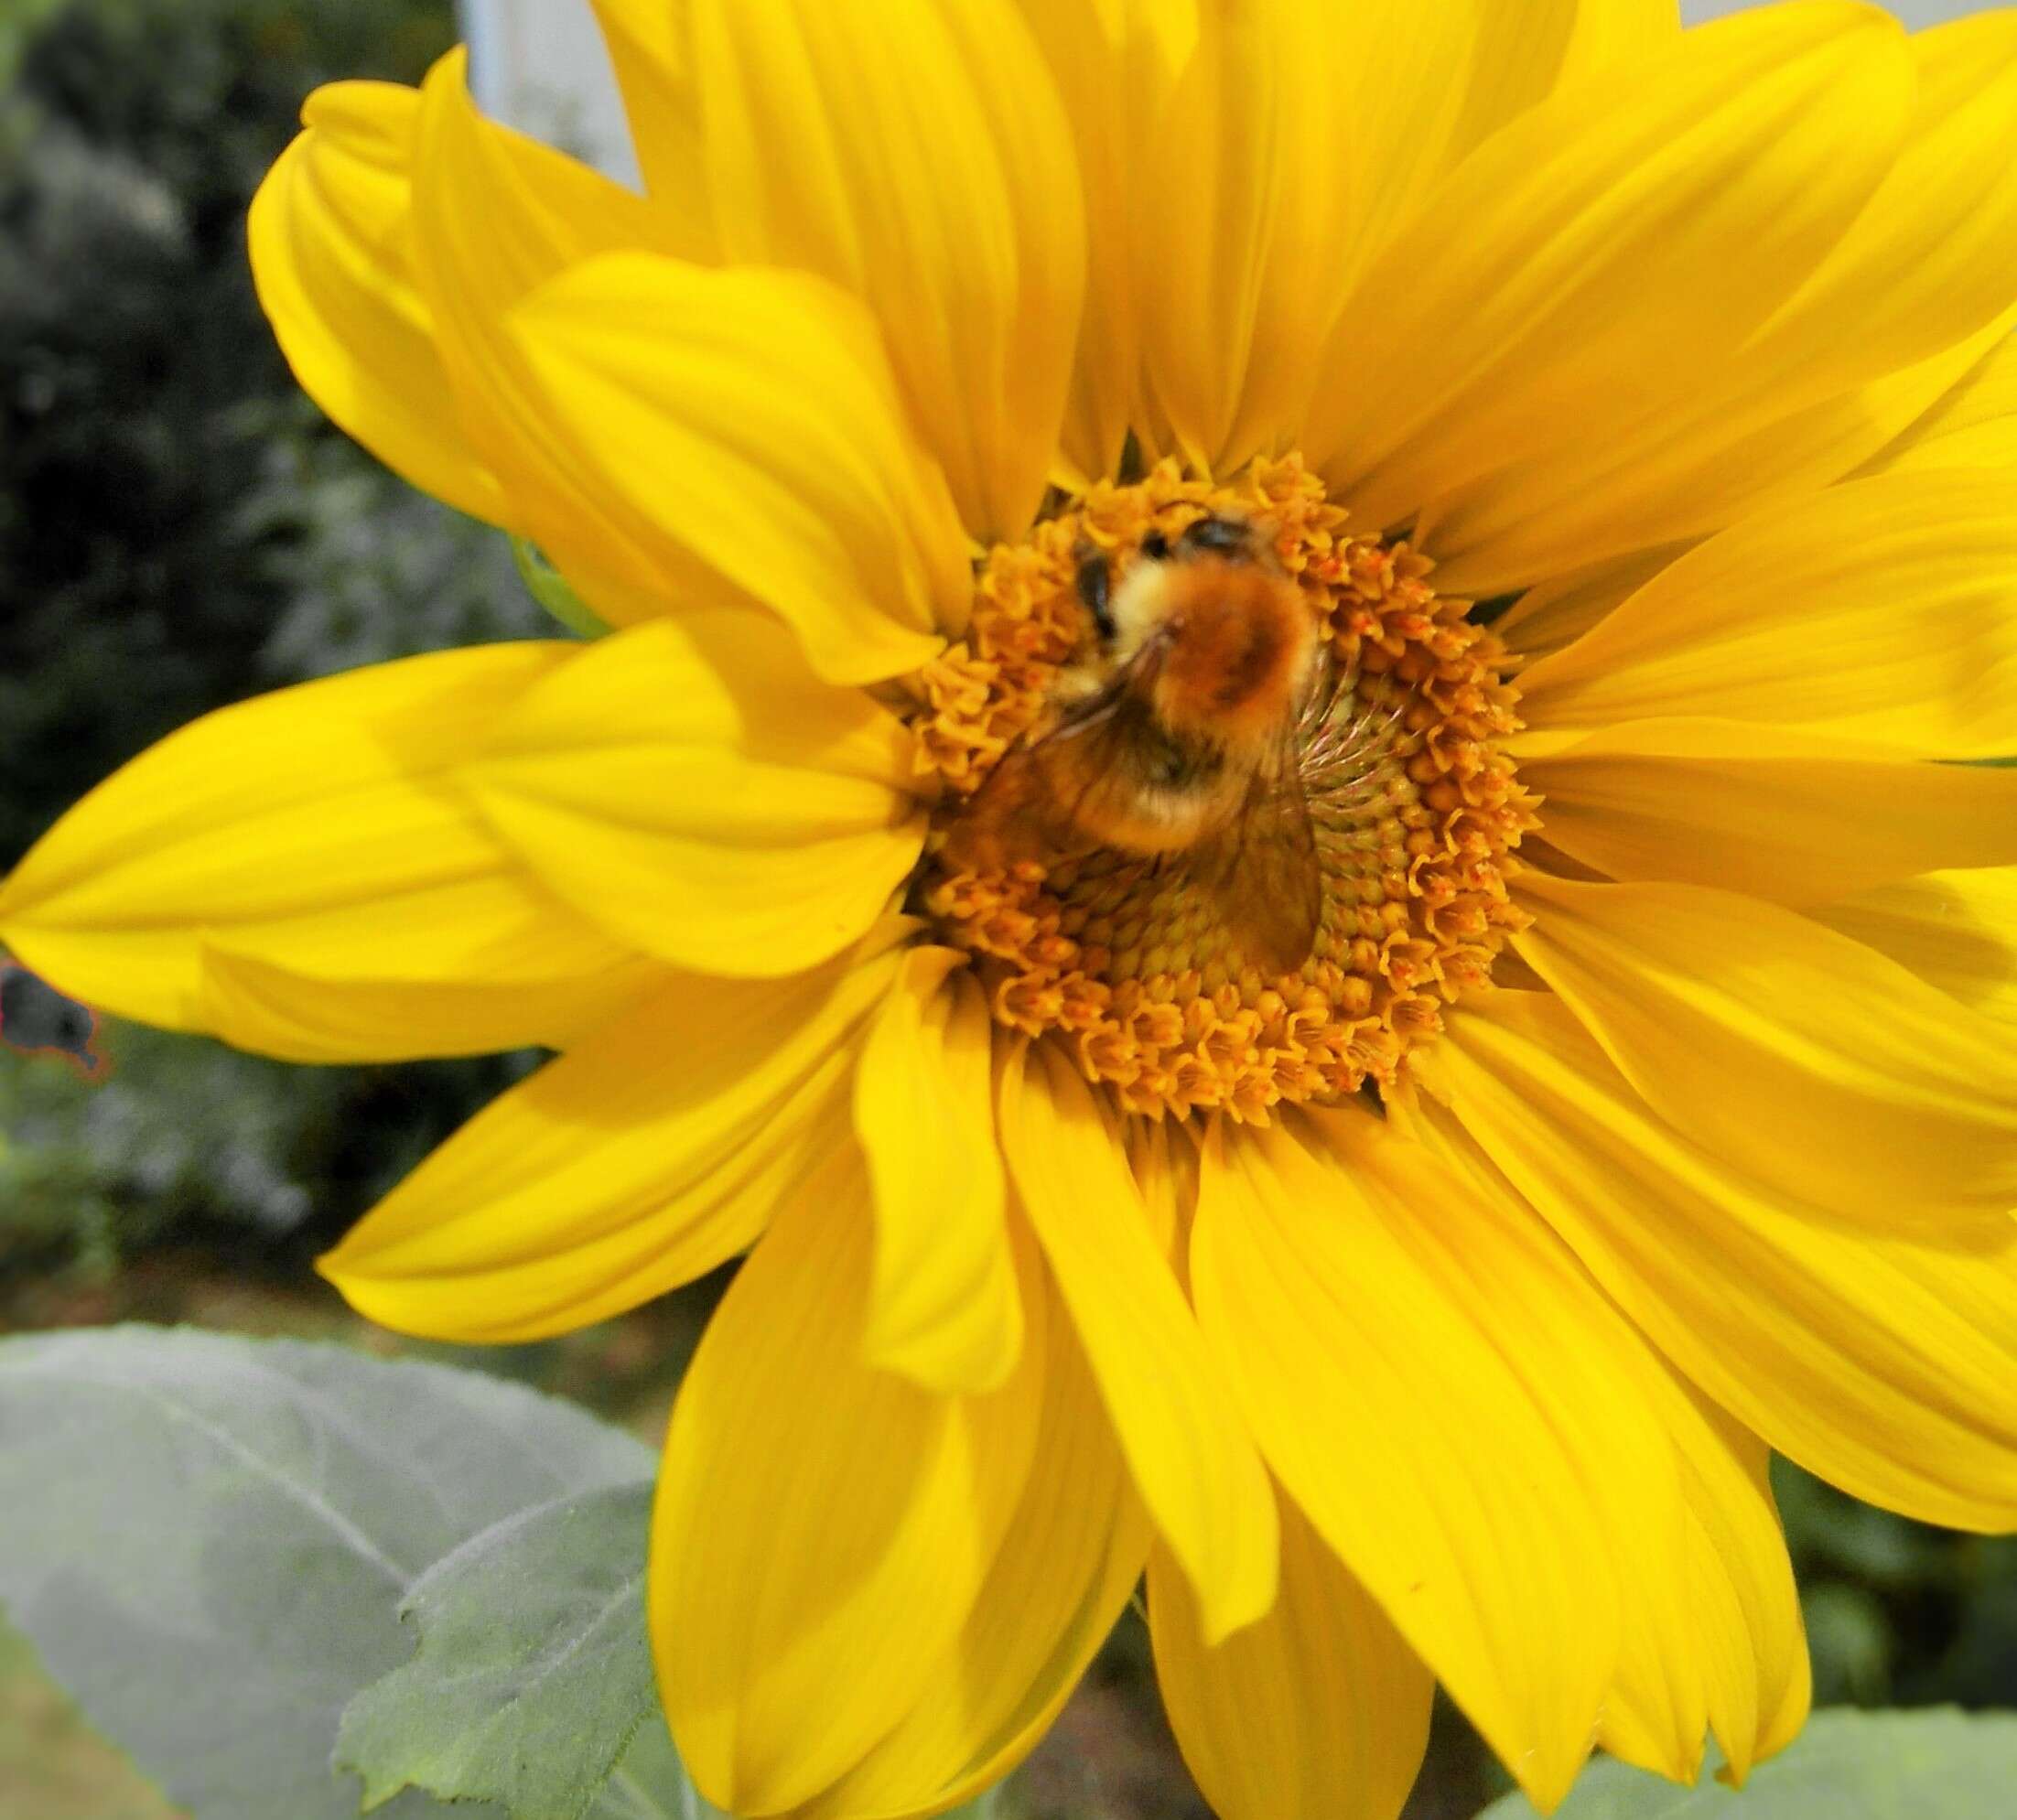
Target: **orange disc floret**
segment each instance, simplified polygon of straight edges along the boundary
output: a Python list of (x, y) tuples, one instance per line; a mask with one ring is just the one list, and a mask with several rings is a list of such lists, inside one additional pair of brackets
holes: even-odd
[[(1520, 839), (1538, 820), (1504, 745), (1520, 725), (1499, 639), (1429, 586), (1429, 563), (1404, 544), (1352, 534), (1317, 478), (1293, 458), (1258, 465), (1230, 486), (1186, 479), (1169, 462), (1134, 484), (1101, 483), (1041, 521), (1020, 544), (996, 546), (979, 565), (968, 635), (913, 679), (919, 764), (939, 784), (941, 808), (912, 901), (949, 942), (967, 952), (1001, 1024), (1062, 1044), (1126, 1109), (1155, 1116), (1214, 1109), (1260, 1124), (1278, 1103), (1328, 1103), (1397, 1079), (1408, 1047), (1440, 1029), (1442, 1006), (1486, 983), (1506, 937), (1525, 921), (1507, 896)], [(1096, 641), (1077, 578), (1089, 549), (1126, 570), (1148, 544), (1174, 544), (1192, 522), (1216, 515), (1250, 520), (1310, 610), (1324, 659), (1296, 727), (1299, 774), (1315, 838), (1323, 906), (1313, 949), (1295, 974), (1268, 973), (1249, 962), (1219, 899), (1195, 887), (1179, 856), (1095, 850), (986, 869), (954, 870), (943, 856), (946, 835), (1005, 751), (1044, 728), (1062, 677)]]

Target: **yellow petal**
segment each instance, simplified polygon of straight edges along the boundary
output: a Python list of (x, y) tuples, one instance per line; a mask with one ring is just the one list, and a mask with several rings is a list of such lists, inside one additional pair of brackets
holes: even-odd
[(1682, 1556), (1665, 1573), (1640, 1584), (1620, 1671), (1607, 1704), (1599, 1740), (1613, 1754), (1668, 1778), (1692, 1782), (1700, 1771), (1704, 1718), (1722, 1748), (1727, 1774), (1740, 1784), (1754, 1762), (1784, 1747), (1805, 1722), (1811, 1687), (1801, 1609), (1769, 1481), (1767, 1450), (1727, 1416), (1656, 1367), (1644, 1379), (1646, 1386), (1663, 1385), (1657, 1406), (1672, 1427), (1681, 1465), (1688, 1519)]
[[(1705, 1728), (1713, 1728), (1736, 1774), (1790, 1737), (1805, 1712), (1807, 1675), (1799, 1603), (1767, 1479), (1765, 1448), (1683, 1381), (1608, 1305), (1583, 1302), (1580, 1319), (1605, 1343), (1607, 1373), (1628, 1387), (1664, 1429), (1678, 1476), (1681, 1523), (1614, 1522), (1611, 1538), (1621, 1559), (1623, 1625), (1619, 1665), (1600, 1721), (1600, 1740), (1613, 1753), (1675, 1780), (1692, 1782), (1699, 1772)], [(1445, 1108), (1414, 1094), (1389, 1108), (1395, 1128), (1428, 1147), (1484, 1196), (1538, 1223), (1541, 1219)]]
[(710, 262), (718, 257), (719, 242), (705, 182), (697, 97), (693, 82), (685, 0), (590, 0), (609, 54), (646, 189), (662, 220), (667, 251), (696, 261)]
[(459, 48), (438, 61), (425, 82), (413, 146), (411, 220), (408, 232), (416, 278), (467, 432), (505, 490), (512, 528), (535, 540), (579, 587), (605, 578), (642, 589), (663, 589), (663, 579), (642, 548), (640, 533), (593, 484), (584, 484), (559, 437), (548, 427), (540, 398), (505, 323), (513, 306), (560, 271), (617, 248), (668, 246), (665, 225), (644, 199), (568, 157), (487, 120), (467, 92), (465, 52)]
[(512, 338), (529, 372), (541, 411), (597, 496), (614, 502), (682, 602), (754, 599), (773, 609), (798, 632), (816, 670), (835, 681), (861, 682), (915, 669), (940, 647), (933, 627), (963, 625), (971, 587), (965, 544), (941, 479), (914, 447), (871, 324), (850, 299), (813, 279), (767, 272), (717, 272), (660, 258), (627, 256), (594, 262), (553, 282), (512, 315)]
[[(1579, 0), (1571, 6), (1534, 7), (1524, 0), (1478, 0), (1500, 43), (1515, 37), (1512, 27), (1521, 17), (1549, 20), (1566, 11), (1569, 16), (1548, 87), (1531, 95), (1536, 102), (1556, 88), (1612, 70), (1613, 66), (1670, 50), (1682, 27), (1678, 0)], [(1493, 124), (1513, 117), (1514, 109), (1503, 108), (1492, 115)]]
[[(1372, 0), (1342, 10), (1324, 0), (1253, 0), (1249, 5), (1200, 8), (1198, 43), (1157, 123), (1147, 167), (1128, 200), (1136, 253), (1147, 383), (1185, 456), (1206, 472), (1229, 472), (1257, 453), (1278, 453), (1295, 438), (1311, 380), (1309, 351), (1322, 343), (1359, 274), (1449, 162), (1474, 31), (1469, 7)], [(1336, 156), (1340, 121), (1351, 121), (1352, 156)]]
[[(1274, 0), (1252, 7), (1202, 9), (1192, 0), (1019, 0), (1067, 106), (1085, 192), (1090, 246), (1086, 310), (1062, 445), (1075, 479), (1113, 473), (1130, 425), (1152, 455), (1177, 443), (1160, 402), (1140, 397), (1143, 333), (1152, 339), (1165, 388), (1179, 400), (1181, 440), (1228, 468), (1244, 449), (1291, 436), (1307, 387), (1311, 325), (1333, 316), (1365, 264), (1461, 155), (1558, 86), (1665, 44), (1679, 32), (1672, 0), (1489, 0), (1429, 8), (1381, 4), (1341, 9)], [(1332, 149), (1338, 120), (1350, 120), (1353, 156), (1341, 162)], [(1209, 315), (1195, 316), (1171, 299), (1174, 282), (1200, 299)]]
[(1846, 233), (1713, 384), (1743, 413), (1753, 403), (1751, 388), (1769, 389), (1780, 397), (1815, 396), (1930, 359), (1977, 334), (2017, 301), (2005, 251), (2017, 224), (2017, 171), (2007, 154), (2017, 127), (2017, 16), (2003, 10), (1917, 32), (1905, 42), (1915, 73), (1914, 113), (1893, 164)]
[(911, 951), (864, 1045), (855, 1088), (855, 1121), (874, 1190), (876, 1241), (868, 1335), (868, 1362), (944, 1393), (995, 1390), (1012, 1369), (1021, 1346), (1021, 1316), (1005, 1221), (1004, 1179), (992, 1122), (992, 1023), (981, 988), (969, 974), (948, 977), (965, 959), (957, 950), (922, 948)]
[(1200, 1321), (1285, 1488), (1539, 1804), (1559, 1800), (1586, 1754), (1623, 1647), (1622, 1575), (1645, 1547), (1672, 1547), (1682, 1515), (1672, 1451), (1618, 1368), (1616, 1320), (1541, 1225), (1477, 1192), (1418, 1146), (1355, 1112), (1264, 1132), (1236, 1131), (1206, 1158), (1191, 1261)]
[(858, 1766), (793, 1820), (893, 1820), (969, 1800), (1003, 1778), (1045, 1734), (1136, 1588), (1149, 1545), (1150, 1528), (1070, 1321), (1054, 1307), (1035, 1328), (1050, 1351), (1031, 1470), (991, 1571), (954, 1645), (927, 1678), (930, 1696), (919, 1702)]
[(1476, 16), (1476, 37), (1462, 114), (1451, 142), (1454, 154), (1466, 153), (1492, 134), (1562, 87), (1611, 70), (1615, 65), (1669, 50), (1681, 27), (1676, 0), (1471, 0), (1469, 10)]
[(533, 1045), (563, 1050), (657, 985), (666, 970), (622, 948), (530, 880), (498, 876), (410, 895), (389, 916), (362, 918), (349, 909), (294, 919), (264, 943), (285, 959), (263, 955), (258, 934), (226, 930), (201, 938), (200, 1003), (193, 1022), (241, 1049), (304, 1062), (377, 1061), (491, 1052)]
[(1534, 578), (1631, 557), (1652, 547), (1677, 551), (1740, 520), (1800, 503), (1887, 445), (1958, 380), (2011, 326), (2005, 319), (1965, 343), (1874, 382), (1751, 424), (1734, 410), (1710, 410), (1693, 421), (1662, 409), (1634, 426), (1544, 460), (1515, 465), (1426, 506), (1417, 531), (1437, 559), (1437, 585), (1447, 592), (1487, 596), (1519, 587)]
[(1554, 577), (1523, 592), (1493, 624), (1510, 650), (1522, 659), (1539, 659), (1580, 639), (1691, 545), (1685, 543), (1612, 557)]
[(1880, 742), (1921, 758), (1990, 758), (2017, 751), (2017, 474), (1945, 470), (1858, 479), (1734, 526), (1674, 562), (1579, 641), (1522, 672), (1523, 715), (1548, 731), (1677, 715), (1716, 716)]
[(1029, 1476), (1044, 1403), (1045, 1351), (1039, 1328), (1015, 1377), (990, 1396), (943, 1397), (863, 1362), (872, 1241), (868, 1182), (858, 1154), (847, 1146), (786, 1202), (716, 1312), (684, 1380), (672, 1420), (653, 1533), (649, 1607), (662, 1692), (683, 1761), (709, 1801), (734, 1814), (773, 1814), (809, 1799), (857, 1762), (921, 1701), (941, 1696), (931, 1677), (955, 1645), (1002, 1547)]
[(1245, 1424), (1154, 1237), (1117, 1133), (1081, 1077), (1045, 1044), (1011, 1053), (999, 1082), (998, 1129), (1012, 1183), (1057, 1277), (1060, 1293), (1084, 1347), (1138, 1486), (1167, 1545), (1194, 1583), (1209, 1638), (1214, 1642), (1266, 1612), (1277, 1593), (1277, 1524), (1273, 1493)]
[(715, 214), (730, 260), (818, 272), (865, 300), (879, 321), (908, 403), (945, 471), (967, 527), (979, 538), (1019, 536), (1036, 512), (1052, 458), (1073, 355), (1084, 282), (1084, 231), (1068, 125), (1031, 38), (1008, 0), (690, 0), (694, 56)]
[[(446, 785), (446, 775), (483, 728), (580, 647), (558, 642), (502, 645), (406, 660), (278, 692), (208, 716), (168, 737), (89, 794), (41, 840), (0, 889), (0, 932), (23, 959), (68, 990), (105, 1009), (173, 1028), (235, 1030), (211, 1022), (203, 983), (206, 944), (297, 971), (340, 993), (350, 979), (481, 985), (487, 954), (500, 951), (507, 975), (525, 975), (543, 942), (554, 944), (553, 977), (588, 977), (622, 964), (631, 950), (595, 935), (518, 863), (473, 808)], [(529, 1007), (517, 1040), (537, 1040), (547, 1016)], [(401, 958), (387, 958), (404, 929), (412, 932)], [(408, 1052), (388, 1030), (389, 1053)], [(353, 1014), (331, 1009), (338, 1027)]]
[(408, 249), (412, 149), (420, 100), (417, 91), (388, 83), (349, 81), (316, 90), (303, 111), (307, 127), (269, 170), (252, 203), (247, 230), (253, 277), (263, 307), (298, 382), (329, 416), (408, 481), (452, 505), (492, 523), (505, 522), (506, 507), (500, 485), (461, 431), (454, 392), (436, 346), (432, 312), (416, 285)]
[(747, 984), (679, 977), (476, 1115), (359, 1223), (318, 1265), (359, 1311), (388, 1327), (458, 1341), (503, 1342), (566, 1331), (639, 1305), (741, 1252), (761, 1233), (775, 1205), (832, 1152), (847, 1146), (849, 1078), (863, 1024), (890, 987), (898, 956), (888, 954), (786, 981)]
[(1727, 358), (1785, 300), (1838, 240), (1892, 164), (1912, 105), (1913, 69), (1902, 32), (1872, 8), (1814, 0), (1745, 14), (1683, 35), (1670, 54), (1623, 65), (1607, 84), (1570, 84), (1494, 135), (1449, 177), (1370, 268), (1323, 352), (1307, 450), (1361, 522), (1382, 526), (1412, 512), (1435, 493), (1559, 447), (1598, 440), (1660, 399), (1684, 396), (1694, 372)]
[(1190, 1227), (1195, 1212), (1199, 1160), (1195, 1131), (1175, 1120), (1142, 1120), (1129, 1135), (1127, 1147), (1129, 1166), (1138, 1188), (1153, 1241), (1188, 1292), (1188, 1252)]
[(1980, 354), (1986, 342), (2007, 332), (2017, 291), (2004, 252), (2017, 230), (2017, 173), (2008, 151), (2017, 130), (2017, 17), (1995, 13), (1919, 34), (1908, 41), (1917, 88), (1913, 120), (1884, 180), (1817, 269), (1735, 356), (1679, 372), (1682, 389), (1626, 395), (1644, 408), (1603, 436), (1569, 437), (1539, 458), (1467, 481), (1424, 511), (1417, 533), (1442, 564), (1442, 584), (1454, 592), (1501, 590), (1534, 576), (1633, 548), (1699, 534), (1839, 477), (1882, 445)]
[(2017, 13), (2005, 9), (1915, 32), (1907, 42), (1917, 77), (1914, 117), (1896, 161), (1841, 242), (1745, 350), (1745, 363), (1774, 375), (1776, 387), (1828, 388), (1846, 379), (1857, 382), (1927, 359), (1978, 333), (2017, 301), (2006, 250), (2017, 227), (2017, 168), (2009, 153), (2017, 130)]
[(1679, 884), (1586, 885), (1530, 874), (1521, 883), (1537, 922), (1515, 940), (1519, 953), (1562, 997), (1655, 1110), (1737, 1167), (1836, 1214), (1936, 1231), (1944, 1222), (1999, 1216), (2017, 1201), (2017, 1056), (1994, 1030), (1892, 962), (1788, 910), (1720, 890)]
[(1289, 1502), (1281, 1501), (1282, 1585), (1276, 1606), (1264, 1619), (1214, 1647), (1205, 1644), (1190, 1589), (1163, 1548), (1151, 1553), (1149, 1576), (1151, 1628), (1159, 1684), (1172, 1728), (1195, 1781), (1223, 1820), (1395, 1820), (1407, 1798), (1426, 1749), (1434, 1681), (1378, 1607)]
[[(1775, 1194), (1708, 1146), (1693, 1143), (1656, 1115), (1559, 1002), (1542, 993), (1500, 993), (1481, 1012), (1457, 1011), (1447, 1038), (1424, 1052), (1428, 1075), (1498, 1165), (1567, 1239), (1623, 1311), (1696, 1382), (1776, 1448), (1860, 1497), (1939, 1524), (2002, 1530), (2017, 1519), (2017, 1230), (2001, 1212), (1966, 1233), (1911, 1235), (1912, 1201), (1900, 1201), (1898, 1229), (1843, 1224), (1803, 1200)], [(1731, 1078), (1723, 1090), (1733, 1102), (1777, 1116), (1790, 1105)]]
[(2017, 866), (1963, 871), (1943, 871), (1879, 888), (1845, 902), (1811, 910), (1814, 919), (1893, 959), (1978, 1013), (2017, 1034)]
[(1722, 1446), (1689, 1446), (1685, 1486), (1705, 1559), (1701, 1579), (1708, 1598), (1721, 1605), (1727, 1583), (1730, 1612), (1752, 1642), (1748, 1663), (1742, 1650), (1734, 1651), (1710, 1683), (1710, 1722), (1724, 1752), (1731, 1780), (1740, 1787), (1753, 1766), (1787, 1747), (1803, 1728), (1812, 1705), (1812, 1675), (1799, 1599), (1771, 1484), (1771, 1453), (1762, 1440), (1688, 1385), (1688, 1401)]
[(1138, 430), (1142, 318), (1157, 302), (1160, 273), (1137, 257), (1138, 213), (1158, 182), (1152, 155), (1178, 74), (1195, 52), (1199, 27), (1195, 0), (1018, 0), (1062, 101), (1074, 138), (1088, 235), (1086, 297), (1061, 439), (1075, 484), (1116, 472), (1130, 425)]
[(2017, 336), (2003, 334), (1958, 382), (1865, 467), (1869, 473), (1910, 471), (1955, 467), (2007, 470), (2017, 467)]
[(762, 615), (729, 608), (656, 621), (596, 642), (519, 701), (458, 777), (496, 827), (563, 898), (626, 941), (678, 965), (738, 977), (780, 975), (819, 964), (861, 935), (880, 914), (920, 852), (922, 812), (895, 784), (907, 770), (907, 735), (894, 717), (862, 693), (822, 683), (804, 668), (788, 632)]
[(1914, 761), (1884, 748), (1735, 721), (1678, 719), (1634, 722), (1591, 734), (1563, 749), (1521, 760), (1521, 780), (1543, 794), (1548, 844), (1605, 876), (1623, 881), (1668, 880), (1713, 886), (1797, 907), (1817, 904), (1938, 867), (2017, 864), (2017, 770)]

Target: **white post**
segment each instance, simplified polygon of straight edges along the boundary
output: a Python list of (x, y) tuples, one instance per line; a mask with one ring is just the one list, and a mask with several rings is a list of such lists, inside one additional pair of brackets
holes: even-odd
[(609, 61), (588, 0), (458, 0), (458, 13), (470, 52), (471, 83), (479, 104), (496, 119), (568, 151), (629, 184), (638, 184), (637, 167)]

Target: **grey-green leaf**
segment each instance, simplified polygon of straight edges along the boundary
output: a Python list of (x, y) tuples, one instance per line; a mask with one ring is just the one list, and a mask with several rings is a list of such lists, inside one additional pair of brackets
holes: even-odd
[[(398, 1620), (399, 1600), (426, 1569), (473, 1537), (528, 1509), (649, 1474), (650, 1451), (577, 1409), (496, 1380), (440, 1366), (375, 1361), (340, 1348), (127, 1326), (0, 1341), (0, 1600), (90, 1719), (200, 1820), (352, 1820), (358, 1784), (329, 1767), (340, 1713), (358, 1691), (410, 1661), (414, 1639)], [(380, 1812), (383, 1820), (448, 1814), (426, 1797), (407, 1794)]]
[(646, 1483), (566, 1497), (510, 1518), (463, 1545), (415, 1581), (404, 1607), (419, 1634), (416, 1658), (357, 1696), (342, 1718), (337, 1761), (363, 1776), (368, 1809), (409, 1785), (446, 1798), (494, 1800), (518, 1820), (577, 1820), (642, 1724), (661, 1727), (644, 1624), (643, 1572), (651, 1487)]
[[(1782, 1755), (1756, 1768), (1741, 1793), (1706, 1778), (1696, 1789), (1683, 1788), (1611, 1761), (1599, 1762), (1587, 1771), (1554, 1820), (1975, 1820), (2008, 1811), (2017, 1784), (2017, 1715), (1970, 1715), (1945, 1708), (1871, 1714), (1844, 1709), (1817, 1714), (1800, 1739)], [(1536, 1809), (1516, 1794), (1494, 1804), (1480, 1820), (1535, 1820)]]

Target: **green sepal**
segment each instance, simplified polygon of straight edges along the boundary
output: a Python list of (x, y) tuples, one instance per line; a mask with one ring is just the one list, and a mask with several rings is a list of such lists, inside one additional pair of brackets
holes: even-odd
[(571, 585), (530, 540), (512, 534), (510, 544), (518, 571), (533, 598), (560, 624), (579, 638), (592, 641), (608, 635), (613, 629), (588, 608)]

